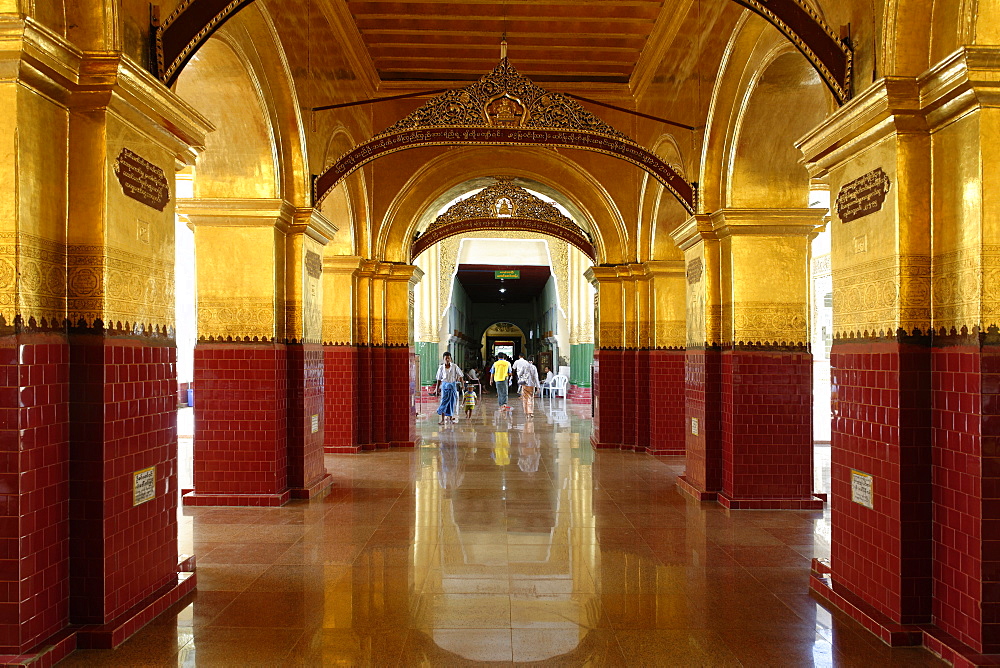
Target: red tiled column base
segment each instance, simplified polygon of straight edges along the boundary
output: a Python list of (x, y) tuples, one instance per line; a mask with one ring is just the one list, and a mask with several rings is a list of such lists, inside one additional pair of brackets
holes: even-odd
[[(831, 355), (832, 379), (837, 389), (833, 406), (831, 494), (831, 564), (838, 593), (849, 592), (897, 624), (917, 624), (929, 622), (932, 612), (933, 547), (930, 347), (925, 339), (900, 339), (835, 340)], [(855, 502), (852, 497), (852, 469), (873, 476), (873, 509)]]
[(625, 351), (608, 349), (597, 349), (595, 355), (593, 382), (594, 410), (593, 429), (591, 437), (592, 446), (596, 449), (623, 449), (623, 425), (626, 413), (623, 388), (623, 367)]
[(569, 385), (567, 392), (567, 397), (572, 404), (589, 404), (592, 400), (592, 395), (591, 388), (574, 385)]
[(689, 349), (685, 351), (685, 418), (684, 422), (686, 475), (679, 477), (678, 485), (681, 490), (699, 500), (714, 500), (722, 485), (722, 453), (721, 350), (710, 349)]
[(67, 628), (57, 633), (29, 651), (19, 654), (0, 654), (0, 668), (20, 668), (28, 666), (32, 668), (50, 668), (77, 649), (77, 631), (73, 628)]
[[(102, 624), (115, 619), (176, 579), (177, 552), (177, 509), (176, 348), (156, 336), (145, 338), (120, 338), (89, 330), (70, 335), (70, 399), (72, 403), (70, 456), (71, 539), (70, 600), (72, 622)], [(155, 466), (155, 489), (153, 499), (137, 505), (133, 504), (133, 473)]]
[(288, 481), (292, 498), (309, 499), (323, 493), (332, 483), (332, 476), (326, 472), (324, 461), (324, 352), (322, 346), (307, 344), (291, 344), (287, 346), (288, 362)]
[(641, 375), (637, 382), (649, 398), (648, 418), (650, 439), (646, 450), (651, 454), (660, 455), (681, 456), (685, 455), (686, 427), (684, 381), (685, 351), (681, 350), (655, 350), (649, 352), (649, 361), (648, 372)]
[(176, 581), (149, 597), (108, 624), (84, 626), (77, 631), (77, 645), (79, 649), (114, 649), (168, 608), (176, 603), (195, 590), (197, 581), (196, 572), (178, 572)]
[(805, 349), (779, 350), (752, 350), (740, 348), (724, 350), (722, 354), (723, 484), (718, 500), (726, 509), (775, 509), (820, 510), (824, 502), (813, 495), (812, 390), (812, 357)]
[(383, 416), (386, 426), (386, 437), (390, 447), (414, 448), (416, 443), (415, 422), (415, 408), (413, 400), (413, 390), (416, 386), (416, 378), (412, 377), (412, 361), (414, 357), (413, 348), (405, 346), (385, 348), (385, 372), (386, 376), (382, 391), (385, 409)]
[(829, 567), (814, 560), (813, 569), (810, 579), (810, 591), (831, 605), (844, 612), (890, 646), (923, 646), (956, 668), (973, 668), (1000, 666), (1000, 654), (980, 654), (953, 636), (934, 625), (904, 625), (896, 623), (848, 591), (838, 592), (828, 572)]
[(357, 372), (358, 364), (358, 349), (352, 346), (343, 346), (329, 345), (324, 347), (324, 452), (353, 454), (362, 451), (356, 436), (357, 407), (355, 394), (358, 382)]
[(286, 347), (279, 344), (200, 344), (195, 348), (195, 380), (199, 394), (195, 409), (194, 492), (183, 497), (184, 505), (278, 506), (289, 499), (287, 437), (288, 421), (288, 372)]
[(3, 489), (0, 506), (0, 543), (3, 547), (0, 599), (0, 653), (15, 656), (34, 647), (66, 626), (69, 620), (70, 551), (69, 446), (69, 378), (70, 348), (63, 334), (22, 334), (0, 337), (0, 455)]

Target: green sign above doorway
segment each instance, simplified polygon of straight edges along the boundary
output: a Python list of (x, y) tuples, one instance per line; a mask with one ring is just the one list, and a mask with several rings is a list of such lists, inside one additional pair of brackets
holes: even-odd
[(520, 270), (495, 270), (495, 279), (520, 279)]

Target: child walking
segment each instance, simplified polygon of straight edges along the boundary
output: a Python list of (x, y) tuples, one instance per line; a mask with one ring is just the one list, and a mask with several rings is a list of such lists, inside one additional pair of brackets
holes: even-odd
[(476, 406), (478, 398), (476, 393), (472, 386), (467, 386), (463, 396), (463, 402), (467, 419), (471, 419), (472, 412)]

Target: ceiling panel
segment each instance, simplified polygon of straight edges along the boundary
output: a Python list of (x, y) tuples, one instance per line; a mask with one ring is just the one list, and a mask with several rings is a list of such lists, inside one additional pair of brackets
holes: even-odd
[(529, 1), (488, 2), (475, 0), (463, 2), (424, 0), (417, 2), (375, 1), (347, 3), (382, 81), (474, 81), (493, 69), (500, 57), (500, 37), (506, 32), (509, 58), (521, 73), (539, 82), (578, 82), (627, 83), (662, 7), (662, 0), (604, 0), (585, 2), (550, 1), (541, 3)]
[[(527, 303), (539, 295), (542, 291), (551, 274), (549, 266), (507, 266), (461, 264), (458, 268), (456, 276), (465, 289), (470, 299), (475, 303)], [(520, 278), (501, 281), (494, 277), (494, 271), (501, 270), (520, 270)], [(501, 286), (505, 289), (504, 293), (499, 292)]]

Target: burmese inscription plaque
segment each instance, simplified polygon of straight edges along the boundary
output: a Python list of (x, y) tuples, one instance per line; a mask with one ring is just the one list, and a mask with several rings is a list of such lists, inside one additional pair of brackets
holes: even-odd
[(159, 211), (163, 211), (170, 199), (169, 184), (162, 169), (127, 148), (122, 148), (114, 164), (114, 172), (125, 195)]
[(880, 167), (846, 184), (841, 188), (836, 200), (836, 207), (839, 218), (845, 223), (858, 219), (881, 210), (891, 186), (889, 178)]

